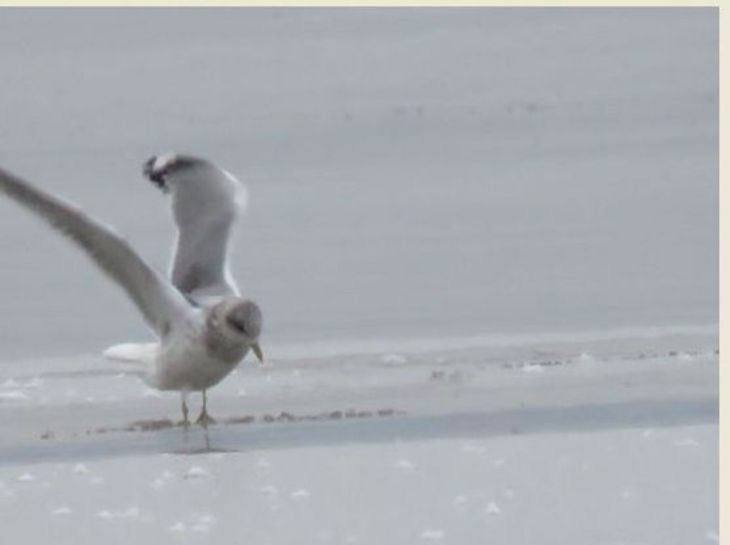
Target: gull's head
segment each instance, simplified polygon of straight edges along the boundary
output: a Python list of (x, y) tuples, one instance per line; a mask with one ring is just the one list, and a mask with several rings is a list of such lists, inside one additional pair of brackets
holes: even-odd
[(262, 329), (262, 314), (258, 305), (253, 301), (236, 297), (225, 300), (214, 307), (211, 315), (214, 320), (214, 324), (225, 337), (250, 349), (254, 352), (259, 361), (263, 362), (263, 354), (259, 344), (259, 339)]

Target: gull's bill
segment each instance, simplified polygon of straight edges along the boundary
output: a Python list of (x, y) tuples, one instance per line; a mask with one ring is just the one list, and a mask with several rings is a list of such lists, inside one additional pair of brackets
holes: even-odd
[(264, 363), (264, 359), (262, 350), (258, 342), (251, 344), (251, 347), (257, 358), (261, 363)]

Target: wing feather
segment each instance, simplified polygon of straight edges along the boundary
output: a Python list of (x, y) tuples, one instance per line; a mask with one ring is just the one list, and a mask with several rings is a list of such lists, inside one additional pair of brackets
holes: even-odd
[(28, 182), (0, 168), (0, 191), (46, 220), (49, 224), (72, 240), (95, 262), (98, 267), (126, 291), (152, 329), (161, 337), (165, 336), (173, 324), (184, 317), (190, 308), (189, 303), (165, 278), (148, 266), (124, 239), (107, 226), (87, 215), (75, 206), (37, 188)]
[(167, 154), (150, 158), (145, 167), (145, 174), (170, 195), (173, 216), (177, 229), (177, 234), (170, 274), (174, 286), (195, 300), (210, 296), (239, 295), (238, 287), (230, 274), (228, 260), (232, 230), (240, 211), (245, 207), (247, 196), (245, 189), (234, 176), (206, 160), (180, 154)]

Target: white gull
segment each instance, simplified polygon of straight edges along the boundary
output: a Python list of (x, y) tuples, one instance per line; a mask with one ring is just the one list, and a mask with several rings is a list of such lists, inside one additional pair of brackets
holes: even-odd
[(107, 357), (135, 363), (144, 381), (155, 389), (181, 391), (184, 423), (188, 424), (187, 393), (195, 390), (203, 393), (203, 408), (197, 422), (205, 426), (213, 421), (207, 412), (207, 390), (225, 378), (251, 349), (261, 361), (263, 357), (258, 341), (262, 326), (262, 315), (256, 303), (242, 297), (229, 272), (228, 261), (231, 228), (245, 201), (245, 191), (234, 176), (206, 160), (187, 155), (167, 154), (150, 158), (144, 165), (144, 175), (171, 197), (172, 209), (178, 232), (169, 280), (146, 264), (124, 239), (108, 226), (94, 219), (73, 205), (0, 168), (0, 191), (40, 216), (84, 250), (100, 269), (124, 289), (158, 338), (157, 343), (116, 345), (105, 352)]

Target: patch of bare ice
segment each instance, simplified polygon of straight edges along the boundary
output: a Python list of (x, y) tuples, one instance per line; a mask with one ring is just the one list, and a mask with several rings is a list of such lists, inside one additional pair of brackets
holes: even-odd
[(14, 390), (6, 392), (0, 392), (0, 401), (20, 401), (29, 399), (29, 396), (24, 392), (20, 390)]
[(692, 438), (682, 438), (684, 439), (677, 440), (674, 442), (675, 446), (680, 447), (699, 447), (700, 445), (701, 444), (694, 439)]
[(152, 388), (147, 388), (142, 392), (141, 396), (145, 398), (161, 398), (162, 396), (161, 392), (159, 390)]
[(395, 467), (402, 470), (411, 471), (415, 469), (415, 464), (409, 460), (407, 459), (401, 459), (395, 463)]
[(381, 361), (388, 365), (402, 365), (408, 362), (406, 357), (400, 354), (392, 353), (394, 354), (387, 354), (381, 357)]
[(151, 481), (150, 485), (152, 488), (159, 489), (165, 486), (170, 482), (171, 482), (174, 476), (170, 471), (166, 470), (160, 475)]
[(467, 443), (462, 446), (462, 451), (466, 453), (471, 453), (479, 455), (482, 455), (486, 453), (487, 449), (486, 447), (477, 445), (471, 443)]
[(485, 508), (485, 513), (489, 515), (496, 516), (500, 515), (502, 512), (501, 508), (494, 501), (490, 501)]
[(291, 499), (300, 501), (307, 500), (310, 496), (311, 495), (309, 491), (305, 489), (300, 489), (295, 491), (290, 494)]
[(55, 516), (59, 516), (68, 515), (72, 513), (72, 510), (67, 506), (61, 506), (57, 508), (56, 508), (51, 511), (51, 514)]
[(432, 541), (439, 541), (443, 539), (445, 535), (444, 531), (439, 529), (427, 529), (422, 531), (420, 535), (421, 539)]
[(177, 533), (181, 533), (186, 531), (186, 525), (182, 522), (176, 522), (175, 524), (171, 525), (168, 529), (168, 531)]
[(205, 478), (210, 476), (210, 474), (205, 468), (198, 466), (193, 466), (188, 469), (185, 475), (185, 479), (192, 479)]
[(127, 519), (138, 518), (140, 514), (139, 508), (135, 506), (126, 509), (114, 511), (110, 510), (101, 510), (97, 512), (97, 517), (105, 520), (122, 519)]

